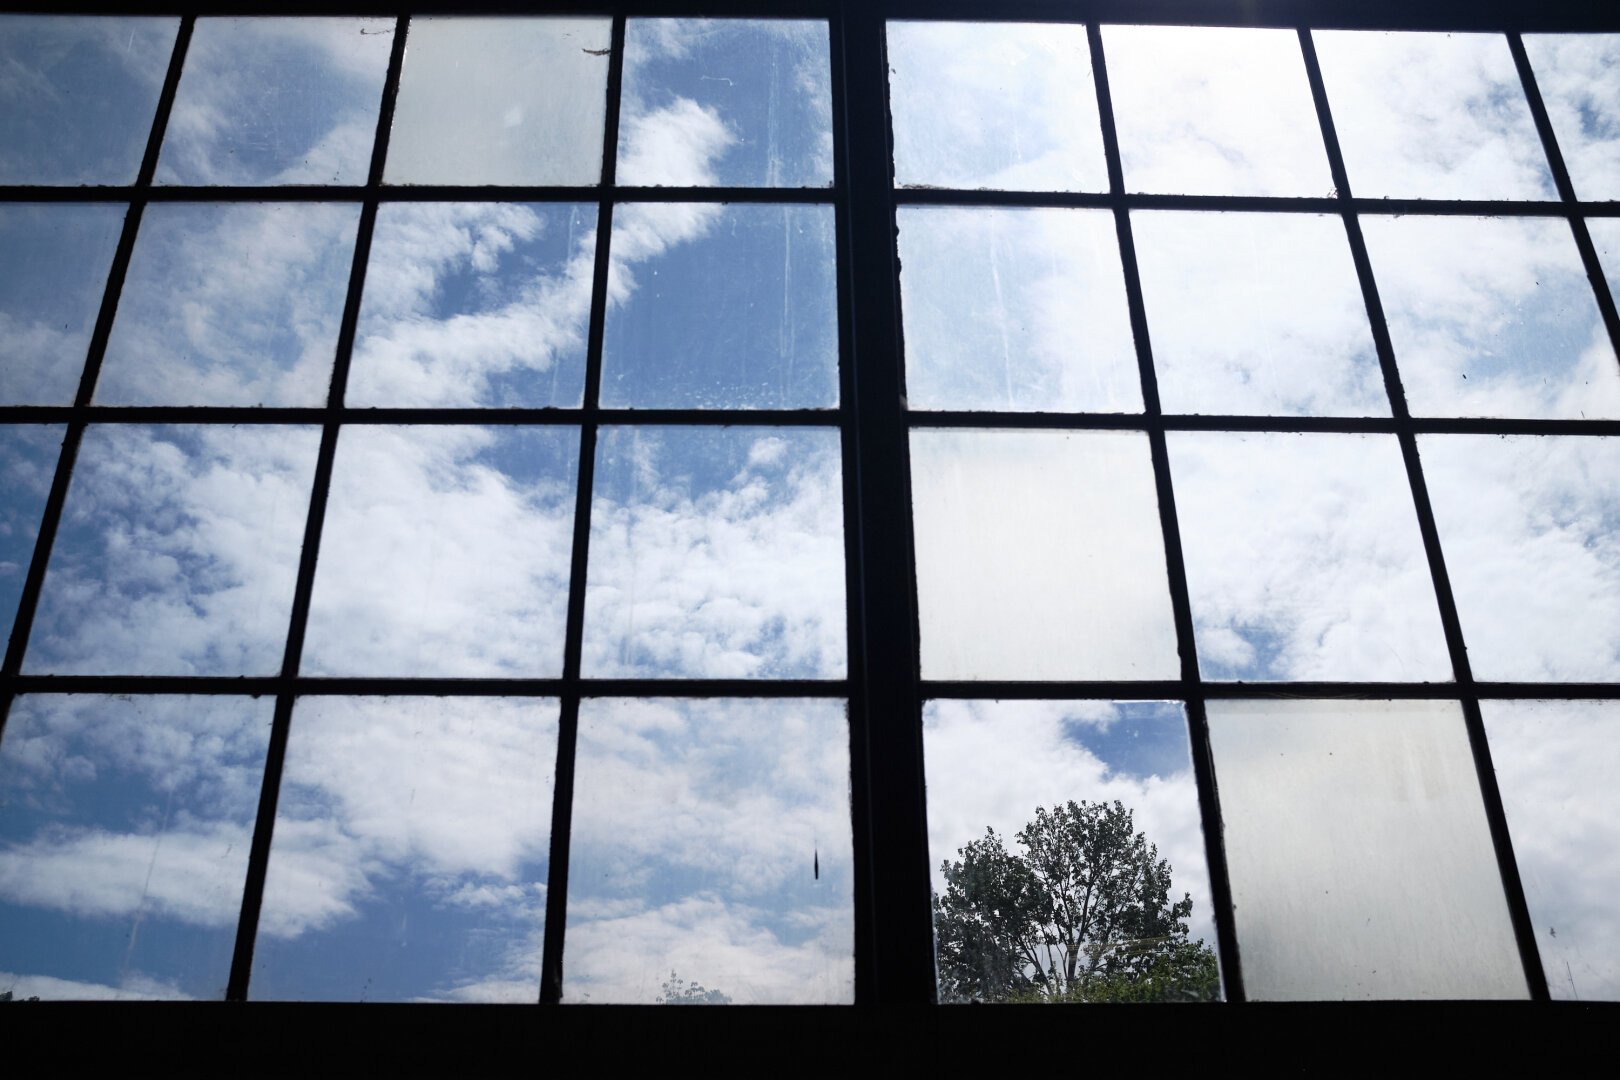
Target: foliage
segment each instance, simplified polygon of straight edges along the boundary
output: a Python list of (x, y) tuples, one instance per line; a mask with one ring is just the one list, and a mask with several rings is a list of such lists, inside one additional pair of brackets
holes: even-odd
[(656, 1000), (657, 1004), (674, 1005), (720, 1005), (731, 1004), (731, 998), (720, 990), (714, 989), (707, 989), (695, 981), (689, 982), (680, 979), (673, 969), (670, 976), (662, 985), (662, 991)]

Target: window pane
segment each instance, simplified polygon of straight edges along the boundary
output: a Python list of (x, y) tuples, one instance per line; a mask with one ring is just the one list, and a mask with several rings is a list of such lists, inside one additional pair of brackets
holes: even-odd
[(1388, 416), (1390, 410), (1360, 288), (1340, 219), (1331, 216), (1290, 214), (1133, 212), (1132, 225), (1162, 404), (1170, 413), (1259, 415)]
[(251, 995), (257, 999), (376, 1001), (534, 1002), (539, 996), (558, 706), (550, 699), (304, 698), (294, 712), (260, 919)]
[(843, 701), (655, 700), (595, 700), (582, 702), (570, 855), (565, 1002), (584, 1003), (766, 1004), (848, 1003), (853, 1000), (853, 901), (848, 734)]
[(1133, 191), (1222, 195), (1322, 196), (1333, 187), (1297, 37), (1293, 30), (1192, 27), (1104, 26), (1102, 30), (1125, 183)]
[(32, 671), (91, 674), (269, 675), (280, 670), (319, 437), (317, 429), (302, 427), (173, 426), (90, 426), (84, 437), (44, 586), (25, 667)]
[(1600, 262), (1610, 293), (1614, 297), (1616, 305), (1620, 307), (1620, 218), (1587, 219), (1588, 228), (1599, 256)]
[(912, 432), (911, 449), (922, 673), (926, 679), (1139, 679), (1176, 677), (1179, 670), (1148, 439), (1137, 432), (1040, 432), (925, 430)]
[(2, 425), (0, 429), (0, 624), (9, 638), (26, 576), (32, 560), (43, 508), (51, 486), (64, 431), (61, 425)]
[(1324, 31), (1313, 34), (1351, 188), (1356, 196), (1469, 199), (1557, 199), (1556, 193), (1506, 39), (1498, 34)]
[(1208, 712), (1246, 992), (1254, 1000), (1443, 999), (1524, 998), (1527, 993), (1461, 711), (1455, 702), (1211, 701)]
[(0, 15), (0, 69), (8, 73), (0, 83), (0, 183), (61, 185), (128, 184), (136, 180), (178, 28), (178, 19)]
[(594, 185), (600, 179), (611, 24), (606, 18), (412, 18), (384, 176), (389, 183), (480, 185)]
[(614, 225), (600, 403), (607, 407), (800, 408), (837, 405), (838, 328), (833, 209), (828, 206), (766, 206), (703, 204), (633, 204), (617, 209)]
[(1080, 25), (890, 22), (887, 36), (895, 179), (898, 186), (1004, 190), (1103, 191), (1108, 187), (1086, 29)]
[(228, 980), (274, 703), (270, 698), (30, 695), (15, 699), (0, 748), (0, 985), (16, 999), (223, 998)]
[[(1182, 707), (1172, 702), (930, 701), (924, 709), (929, 833), (940, 1000), (946, 1001), (1085, 1002), (1214, 1000), (1220, 996), (1220, 980), (1197, 794)], [(1019, 903), (1003, 875), (1030, 876), (1045, 909)]]
[(1252, 680), (1449, 681), (1451, 665), (1399, 447), (1393, 437), (1338, 434), (1176, 433), (1168, 438), (1201, 671), (1206, 678)]
[(608, 427), (601, 432), (596, 463), (582, 665), (586, 676), (761, 678), (842, 678), (847, 671), (841, 473), (837, 432), (826, 429)]
[(380, 100), (392, 42), (393, 21), (379, 19), (202, 18), (196, 22), (155, 178), (162, 184), (363, 184), (367, 180)]
[(1409, 404), (1416, 415), (1554, 418), (1620, 417), (1620, 371), (1568, 224), (1556, 218), (1364, 217), (1362, 223)]
[(1620, 200), (1620, 78), (1620, 34), (1525, 35), (1524, 43), (1534, 70), (1536, 83), (1545, 103), (1577, 197), (1586, 200)]
[(314, 406), (325, 404), (351, 264), (359, 207), (351, 204), (192, 204), (153, 204), (145, 212), (95, 395), (101, 405), (219, 405)]
[(831, 97), (827, 23), (783, 20), (629, 19), (627, 26), (616, 181), (630, 185), (816, 187), (832, 183)]
[(908, 401), (912, 408), (1133, 412), (1143, 407), (1113, 215), (1104, 210), (901, 207), (898, 213)]
[(351, 427), (343, 432), (337, 451), (305, 646), (304, 669), (309, 674), (412, 676), (561, 676), (563, 638), (570, 565), (579, 433), (577, 428), (433, 427)]

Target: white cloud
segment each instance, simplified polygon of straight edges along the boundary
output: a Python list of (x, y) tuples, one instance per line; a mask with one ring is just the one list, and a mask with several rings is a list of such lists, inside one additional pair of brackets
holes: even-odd
[(116, 985), (0, 971), (0, 990), (11, 992), (17, 1001), (37, 997), (44, 1001), (57, 1000), (191, 1000), (192, 996), (182, 991), (177, 984), (136, 973), (129, 976)]

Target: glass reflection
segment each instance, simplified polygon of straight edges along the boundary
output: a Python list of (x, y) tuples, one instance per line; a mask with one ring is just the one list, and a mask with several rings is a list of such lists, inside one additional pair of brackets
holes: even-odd
[(1556, 218), (1366, 217), (1362, 223), (1409, 404), (1417, 415), (1552, 418), (1620, 417), (1620, 371), (1568, 224)]
[(303, 698), (294, 711), (261, 911), (251, 993), (258, 1000), (534, 1002), (539, 996), (558, 708), (555, 699), (493, 698)]
[(9, 638), (26, 576), (33, 557), (42, 512), (51, 486), (64, 431), (61, 425), (0, 425), (0, 624)]
[(365, 184), (394, 29), (392, 19), (200, 18), (195, 24), (157, 169), (156, 182), (174, 184)]
[(83, 185), (133, 183), (136, 179), (179, 26), (176, 18), (142, 18), (0, 15), (0, 137), (0, 184)]
[(1130, 328), (1116, 231), (1111, 213), (1091, 210), (930, 207), (898, 210), (908, 403), (912, 408), (1131, 412), (1142, 408), (1135, 348)]
[[(630, 19), (627, 23), (617, 171), (619, 184), (808, 187), (829, 186), (832, 180), (831, 98), (827, 23), (777, 20)], [(719, 156), (710, 169), (691, 170), (696, 146)]]
[[(936, 947), (941, 1001), (1089, 1002), (1214, 1000), (1221, 992), (1198, 801), (1182, 707), (1172, 702), (929, 701), (924, 710), (930, 852), (933, 874)], [(1001, 870), (1030, 875), (1043, 901), (1043, 910), (1021, 903), (997, 881)], [(1083, 895), (1084, 882), (1106, 882), (1096, 895)]]
[(588, 676), (759, 678), (840, 678), (846, 673), (846, 639), (841, 472), (837, 431), (827, 429), (609, 427), (601, 432), (596, 463), (583, 646), (583, 673)]
[(611, 28), (609, 18), (441, 18), (413, 17), (388, 152), (385, 178), (388, 183), (476, 185), (589, 185), (600, 180)]
[(317, 428), (267, 427), (106, 425), (86, 429), (41, 596), (25, 668), (37, 672), (93, 674), (267, 675), (280, 669), (319, 436)]
[(594, 700), (581, 703), (569, 876), (566, 1002), (695, 1004), (846, 1003), (853, 1000), (853, 902), (848, 737), (844, 702), (791, 700)]
[(1139, 679), (1176, 677), (1179, 669), (1148, 439), (1138, 432), (983, 431), (919, 430), (911, 434), (912, 485), (923, 677), (930, 679)]
[(993, 190), (1106, 191), (1108, 186), (1087, 36), (1083, 25), (916, 22), (889, 22), (886, 29), (895, 176), (897, 186)]
[(577, 428), (435, 427), (352, 427), (344, 431), (337, 450), (306, 639), (303, 668), (310, 674), (416, 676), (561, 676), (579, 434)]
[(1607, 438), (1457, 435), (1419, 437), (1419, 447), (1474, 676), (1489, 680), (1548, 681), (1614, 681), (1620, 678), (1620, 440)]
[(1161, 398), (1166, 412), (1189, 414), (1387, 416), (1390, 410), (1361, 292), (1341, 222), (1335, 217), (1299, 214), (1133, 212), (1132, 225)]
[(230, 967), (273, 707), (271, 699), (151, 696), (131, 697), (31, 695), (15, 699), (0, 748), (0, 990), (15, 999), (223, 998)]
[(1620, 81), (1615, 74), (1620, 68), (1620, 34), (1532, 34), (1523, 40), (1577, 198), (1588, 200), (1620, 200)]
[(1201, 671), (1206, 678), (1248, 680), (1444, 681), (1452, 677), (1449, 657), (1399, 447), (1392, 435), (1176, 433), (1168, 438)]
[(1333, 187), (1296, 33), (1292, 30), (1239, 28), (1126, 26), (1112, 25), (1101, 27), (1125, 182), (1131, 191), (1220, 195), (1312, 196), (1328, 194)]
[(1444, 999), (1524, 998), (1528, 996), (1461, 712), (1455, 701), (1211, 701), (1208, 711), (1245, 988), (1253, 1000)]
[(151, 205), (145, 212), (95, 393), (97, 403), (119, 405), (214, 405), (317, 406), (325, 403), (352, 258), (359, 207), (335, 204), (221, 204), (181, 203)]

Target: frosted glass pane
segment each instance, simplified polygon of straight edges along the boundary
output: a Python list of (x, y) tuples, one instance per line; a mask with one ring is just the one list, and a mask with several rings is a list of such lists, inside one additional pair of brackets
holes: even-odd
[(1211, 701), (1208, 714), (1246, 992), (1254, 1000), (1443, 999), (1524, 998), (1527, 992), (1460, 708), (1455, 702)]
[(1525, 35), (1524, 44), (1533, 66), (1536, 83), (1548, 110), (1558, 144), (1577, 197), (1586, 201), (1620, 199), (1620, 34)]
[(52, 483), (65, 429), (59, 425), (0, 425), (0, 625), (9, 639), (22, 589), (33, 556), (43, 509)]
[(911, 435), (912, 484), (923, 678), (932, 679), (1142, 679), (1175, 677), (1179, 671), (1149, 444), (1145, 435), (1133, 432), (1044, 432), (920, 430)]

